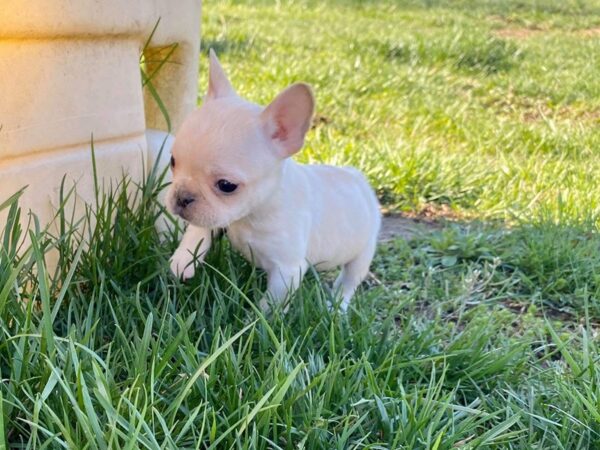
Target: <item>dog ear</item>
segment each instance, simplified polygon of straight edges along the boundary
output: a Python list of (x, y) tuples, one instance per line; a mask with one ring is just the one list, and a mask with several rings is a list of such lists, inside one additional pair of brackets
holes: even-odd
[(235, 95), (235, 93), (212, 47), (209, 51), (209, 75), (208, 88), (206, 96), (206, 99), (213, 99)]
[(290, 86), (280, 93), (267, 107), (261, 114), (261, 120), (266, 133), (284, 158), (292, 155), (301, 149), (304, 143), (304, 137), (310, 126), (315, 103), (311, 87), (303, 83), (298, 83)]

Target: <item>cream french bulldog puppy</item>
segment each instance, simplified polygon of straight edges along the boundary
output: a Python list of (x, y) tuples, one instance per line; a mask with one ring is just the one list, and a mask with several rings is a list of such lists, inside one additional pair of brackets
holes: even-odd
[(196, 262), (201, 261), (211, 244), (211, 231), (225, 228), (232, 246), (268, 274), (268, 295), (261, 302), (262, 309), (269, 309), (268, 299), (279, 303), (296, 288), (310, 265), (321, 271), (343, 266), (334, 286), (342, 294), (341, 309), (346, 310), (356, 289), (367, 274), (374, 254), (381, 218), (377, 198), (363, 175), (355, 168), (297, 164), (290, 157), (302, 148), (305, 136), (310, 126), (315, 104), (310, 86), (301, 83), (293, 84), (282, 92), (265, 108), (246, 101), (235, 94), (215, 54), (211, 49), (208, 91), (202, 106), (186, 119), (177, 134), (173, 145), (171, 162), (173, 177), (167, 199), (169, 210), (189, 223), (179, 246), (171, 260), (171, 272), (185, 280), (193, 276)]

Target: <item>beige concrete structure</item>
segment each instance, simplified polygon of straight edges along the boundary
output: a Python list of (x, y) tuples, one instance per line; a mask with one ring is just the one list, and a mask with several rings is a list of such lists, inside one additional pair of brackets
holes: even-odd
[[(0, 203), (22, 187), (29, 185), (20, 202), (24, 210), (32, 209), (44, 223), (53, 217), (63, 176), (70, 182), (76, 182), (78, 196), (89, 203), (93, 198), (90, 143), (93, 136), (98, 171), (102, 178), (120, 178), (124, 170), (137, 180), (143, 172), (143, 161), (152, 162), (156, 144), (162, 135), (146, 134), (148, 129), (168, 130), (167, 124), (151, 96), (143, 91), (139, 65), (140, 53), (160, 18), (158, 25), (146, 53), (146, 72), (152, 72), (163, 55), (176, 43), (176, 49), (153, 81), (170, 114), (171, 130), (176, 130), (182, 120), (196, 105), (199, 52), (201, 0), (28, 0), (2, 0), (0, 7)], [(0, 215), (0, 229), (6, 220)]]

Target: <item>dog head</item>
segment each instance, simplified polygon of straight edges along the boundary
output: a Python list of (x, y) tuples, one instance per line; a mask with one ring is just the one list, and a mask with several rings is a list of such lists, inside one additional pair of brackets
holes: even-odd
[(314, 108), (314, 98), (309, 86), (301, 83), (293, 84), (282, 92), (265, 108), (243, 100), (235, 93), (212, 49), (210, 53), (208, 90), (202, 105), (185, 120), (176, 136), (173, 146), (171, 163), (173, 174), (173, 179), (167, 198), (167, 204), (171, 212), (197, 226), (212, 228), (224, 227), (245, 217), (274, 193), (282, 179), (283, 162), (302, 148), (305, 135), (310, 126)]

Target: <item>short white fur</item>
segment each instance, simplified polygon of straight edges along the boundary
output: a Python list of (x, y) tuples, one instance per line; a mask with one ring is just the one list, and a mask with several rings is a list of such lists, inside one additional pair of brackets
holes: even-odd
[[(188, 117), (177, 134), (172, 151), (174, 164), (172, 184), (167, 195), (168, 209), (190, 222), (180, 243), (171, 260), (171, 269), (179, 278), (188, 279), (194, 275), (196, 263), (202, 261), (211, 244), (212, 232), (225, 227), (232, 246), (268, 274), (268, 292), (261, 302), (261, 308), (268, 309), (270, 301), (281, 302), (299, 285), (304, 274), (311, 265), (318, 270), (328, 270), (341, 266), (342, 270), (333, 287), (341, 293), (341, 309), (346, 310), (355, 291), (367, 274), (375, 251), (381, 219), (377, 198), (363, 175), (354, 168), (323, 165), (301, 165), (289, 158), (302, 148), (314, 112), (314, 99), (310, 86), (300, 83), (294, 84), (283, 91), (265, 108), (243, 100), (234, 91), (215, 55), (211, 49), (208, 91), (202, 106)], [(219, 190), (219, 179), (237, 185), (235, 192), (225, 193)]]

